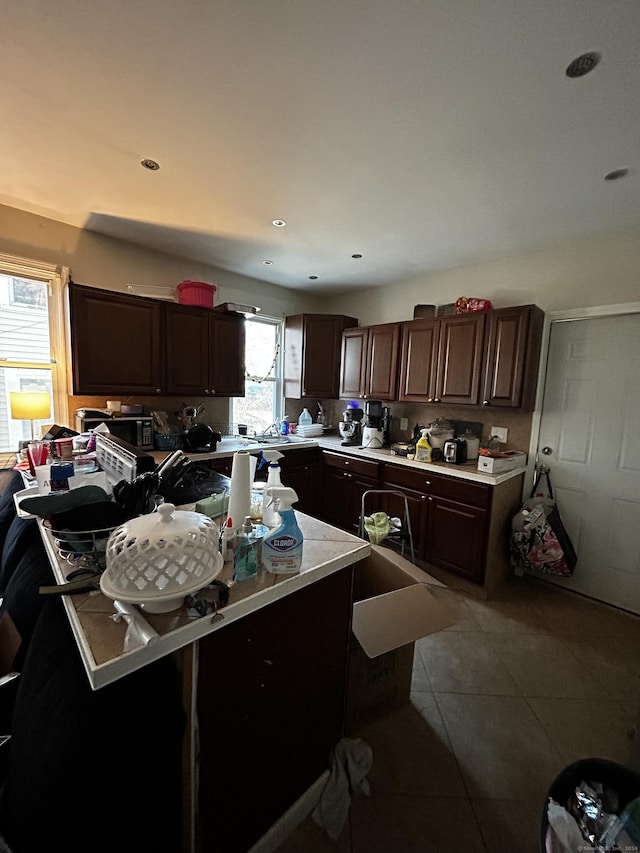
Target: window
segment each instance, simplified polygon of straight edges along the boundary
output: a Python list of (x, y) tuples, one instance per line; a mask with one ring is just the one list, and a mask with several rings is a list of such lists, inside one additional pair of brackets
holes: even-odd
[(230, 398), (230, 433), (234, 434), (238, 433), (238, 424), (246, 424), (251, 431), (262, 432), (281, 418), (282, 410), (281, 345), (284, 323), (280, 320), (263, 317), (251, 317), (246, 319), (245, 373), (245, 397)]
[(63, 324), (62, 289), (68, 278), (68, 269), (0, 254), (0, 453), (17, 451), (20, 440), (28, 440), (31, 436), (31, 423), (27, 420), (15, 420), (11, 417), (10, 391), (45, 391), (51, 395), (51, 416), (35, 423), (37, 431), (42, 424), (67, 421), (66, 378)]

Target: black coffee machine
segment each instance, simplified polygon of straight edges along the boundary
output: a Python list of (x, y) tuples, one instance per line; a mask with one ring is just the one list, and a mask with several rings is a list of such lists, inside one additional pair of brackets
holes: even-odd
[(389, 442), (390, 412), (388, 407), (382, 405), (381, 401), (370, 400), (365, 403), (365, 420), (362, 435), (362, 447), (373, 449), (387, 446)]

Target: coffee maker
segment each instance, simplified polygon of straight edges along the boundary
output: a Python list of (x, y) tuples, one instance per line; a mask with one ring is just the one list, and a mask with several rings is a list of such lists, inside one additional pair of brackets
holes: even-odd
[(370, 400), (365, 403), (365, 422), (362, 439), (362, 445), (364, 448), (375, 449), (387, 446), (389, 439), (390, 413), (388, 407), (382, 405), (381, 401)]
[(343, 439), (341, 446), (361, 446), (361, 421), (363, 417), (363, 411), (359, 408), (349, 405), (343, 413), (342, 419), (339, 423), (339, 432)]

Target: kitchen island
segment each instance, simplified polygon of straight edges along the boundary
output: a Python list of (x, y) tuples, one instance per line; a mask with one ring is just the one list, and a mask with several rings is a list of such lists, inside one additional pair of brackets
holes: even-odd
[[(298, 575), (277, 576), (261, 571), (254, 580), (233, 584), (230, 564), (226, 564), (220, 578), (230, 584), (229, 602), (217, 612), (193, 619), (183, 610), (165, 614), (139, 614), (157, 634), (146, 646), (124, 652), (126, 623), (113, 621), (114, 603), (99, 592), (63, 597), (64, 605), (91, 687), (96, 690), (118, 681), (161, 658), (174, 659), (186, 717), (182, 782), (183, 810), (183, 851), (247, 851), (262, 838), (286, 811), (326, 773), (331, 752), (344, 733), (349, 638), (351, 626), (353, 565), (371, 553), (369, 543), (313, 518), (297, 513), (304, 540), (302, 569)], [(54, 541), (42, 527), (42, 535), (57, 581), (62, 582), (73, 568), (57, 551)]]

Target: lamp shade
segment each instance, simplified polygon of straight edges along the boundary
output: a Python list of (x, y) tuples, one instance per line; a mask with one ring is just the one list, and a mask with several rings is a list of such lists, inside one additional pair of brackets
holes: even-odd
[(38, 420), (50, 417), (51, 402), (50, 395), (48, 392), (18, 392), (10, 391), (10, 400), (11, 418), (18, 420)]

